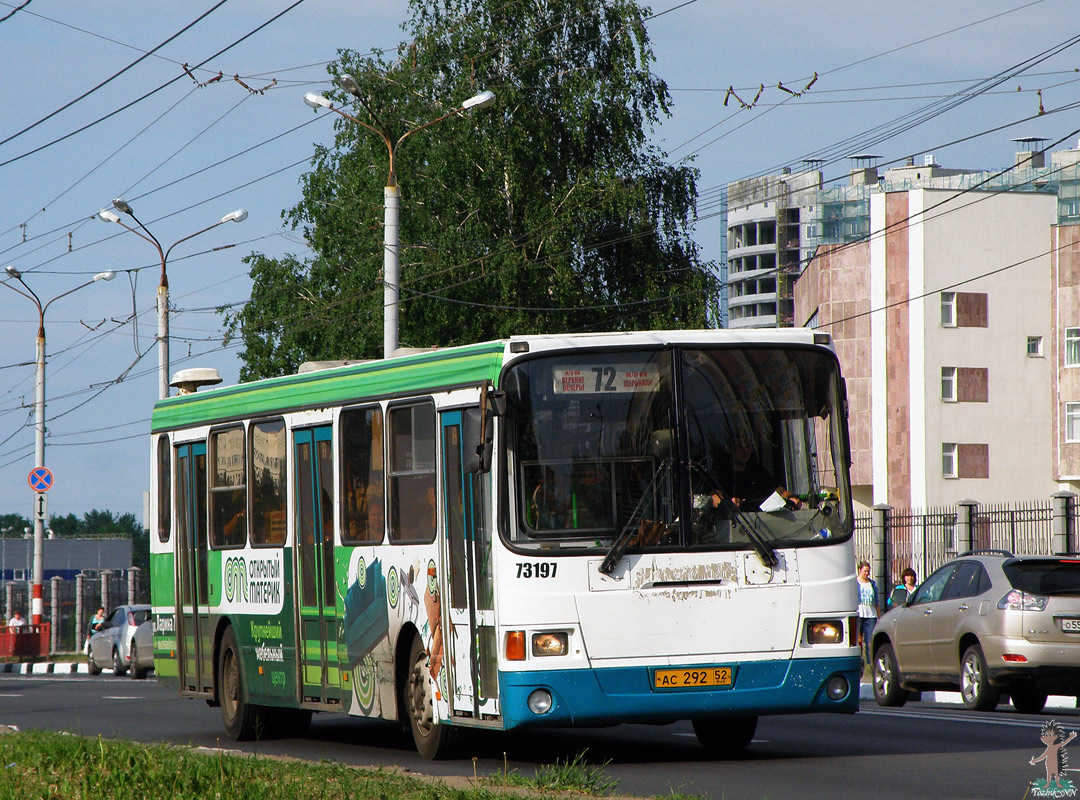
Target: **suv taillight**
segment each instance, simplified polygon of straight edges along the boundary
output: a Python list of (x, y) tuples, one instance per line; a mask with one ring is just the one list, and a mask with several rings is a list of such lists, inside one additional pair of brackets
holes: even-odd
[(1018, 589), (1013, 589), (1000, 600), (997, 605), (997, 609), (1008, 610), (1033, 611), (1040, 612), (1045, 610), (1048, 601), (1047, 597), (1026, 593)]

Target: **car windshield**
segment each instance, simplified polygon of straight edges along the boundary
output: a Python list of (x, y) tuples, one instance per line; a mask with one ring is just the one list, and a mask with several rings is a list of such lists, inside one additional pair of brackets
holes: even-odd
[(764, 553), (777, 546), (843, 539), (849, 532), (842, 397), (835, 361), (827, 352), (805, 348), (746, 348), (581, 352), (533, 358), (511, 366), (504, 381), (508, 403), (507, 423), (515, 524), (509, 532), (515, 545), (545, 548), (605, 548), (622, 538), (632, 539), (631, 546), (665, 548), (710, 547), (730, 549), (752, 547)]
[(1033, 559), (1031, 560), (1017, 560), (1005, 564), (1003, 569), (1012, 587), (1027, 593), (1046, 596), (1065, 595), (1080, 595), (1080, 560), (1062, 559)]

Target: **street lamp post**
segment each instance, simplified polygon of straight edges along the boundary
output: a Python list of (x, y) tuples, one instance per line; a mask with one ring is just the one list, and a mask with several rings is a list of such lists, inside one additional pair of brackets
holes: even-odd
[(122, 198), (116, 198), (113, 202), (113, 207), (118, 211), (132, 218), (137, 225), (138, 229), (125, 224), (117, 214), (106, 209), (98, 212), (98, 217), (107, 222), (114, 222), (152, 244), (158, 252), (161, 265), (160, 279), (157, 294), (157, 305), (159, 365), (159, 400), (169, 396), (169, 332), (167, 260), (173, 248), (182, 243), (228, 222), (241, 222), (249, 216), (246, 210), (239, 209), (224, 216), (219, 221), (174, 242), (168, 249), (164, 249), (158, 240), (135, 215), (131, 206)]
[(319, 94), (307, 93), (303, 101), (313, 109), (326, 108), (380, 136), (387, 148), (389, 161), (387, 182), (384, 192), (384, 358), (390, 358), (398, 346), (398, 321), (400, 294), (399, 271), (399, 242), (398, 238), (400, 207), (400, 195), (396, 175), (395, 160), (397, 149), (406, 138), (439, 122), (471, 108), (486, 108), (494, 102), (495, 96), (492, 91), (484, 91), (464, 101), (461, 106), (455, 108), (439, 117), (406, 132), (395, 140), (376, 114), (368, 106), (360, 91), (357, 83), (351, 75), (343, 74), (339, 77), (339, 85), (347, 92), (357, 99), (374, 121), (374, 125), (364, 122), (334, 106), (330, 100)]
[[(5, 286), (32, 301), (38, 310), (39, 324), (36, 340), (35, 417), (35, 468), (43, 468), (45, 464), (45, 368), (46, 341), (44, 323), (45, 313), (52, 303), (98, 281), (107, 281), (115, 277), (115, 272), (111, 270), (98, 273), (92, 279), (54, 297), (43, 304), (38, 296), (25, 282), (20, 271), (10, 265), (5, 268), (6, 276), (22, 285), (23, 289), (19, 289), (6, 282)], [(37, 492), (34, 517), (32, 589), (31, 610), (33, 625), (41, 624), (43, 611), (43, 552), (45, 496), (43, 492)]]

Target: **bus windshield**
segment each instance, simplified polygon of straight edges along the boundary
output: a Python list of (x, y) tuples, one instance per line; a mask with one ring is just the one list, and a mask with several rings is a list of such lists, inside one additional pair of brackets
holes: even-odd
[(515, 547), (542, 549), (605, 549), (622, 540), (637, 549), (757, 549), (765, 560), (775, 547), (832, 542), (850, 536), (850, 505), (842, 390), (835, 359), (827, 351), (792, 347), (727, 348), (576, 352), (532, 358), (509, 367), (503, 383), (508, 401), (506, 441), (514, 523), (506, 534)]

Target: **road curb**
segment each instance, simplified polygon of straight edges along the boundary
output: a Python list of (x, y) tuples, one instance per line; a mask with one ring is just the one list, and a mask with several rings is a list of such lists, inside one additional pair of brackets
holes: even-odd
[[(923, 691), (919, 697), (919, 701), (928, 703), (951, 704), (962, 705), (962, 699), (959, 692), (939, 691)], [(1068, 696), (1049, 696), (1045, 708), (1072, 709), (1078, 708), (1078, 701), (1076, 697)], [(860, 686), (860, 700), (874, 700), (874, 695), (872, 683), (862, 682)]]
[(11, 662), (7, 663), (0, 663), (0, 674), (88, 674), (88, 666), (86, 662)]

